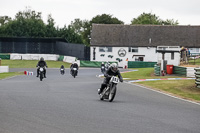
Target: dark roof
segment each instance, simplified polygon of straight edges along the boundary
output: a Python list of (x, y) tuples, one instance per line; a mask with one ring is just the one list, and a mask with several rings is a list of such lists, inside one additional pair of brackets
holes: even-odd
[(0, 41), (3, 42), (54, 42), (58, 41), (63, 42), (67, 42), (65, 39), (61, 38), (56, 38), (58, 37), (54, 38), (35, 38), (21, 37), (0, 37)]
[(109, 24), (93, 24), (92, 26), (91, 41), (91, 46), (105, 46), (124, 47), (122, 46), (129, 47), (143, 47), (148, 46), (152, 47), (159, 46), (175, 46), (196, 47), (200, 47), (200, 26), (173, 26), (151, 25), (131, 25)]

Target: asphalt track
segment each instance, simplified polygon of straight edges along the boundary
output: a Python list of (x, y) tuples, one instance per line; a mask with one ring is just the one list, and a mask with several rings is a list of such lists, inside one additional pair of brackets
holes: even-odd
[[(99, 69), (89, 69), (81, 68), (78, 77), (74, 79), (70, 74), (68, 70), (65, 75), (60, 75), (59, 70), (57, 69), (47, 69), (47, 79), (41, 82), (39, 79), (34, 76), (27, 76), (23, 75), (4, 80), (0, 80), (0, 133), (200, 133), (200, 105), (177, 99), (156, 92), (137, 86), (125, 83), (120, 83), (118, 86), (117, 95), (112, 103), (105, 101), (100, 101), (97, 92), (103, 79), (96, 77), (100, 73)], [(24, 70), (24, 69), (11, 69), (13, 71)], [(27, 70), (35, 72), (35, 69), (26, 69)]]

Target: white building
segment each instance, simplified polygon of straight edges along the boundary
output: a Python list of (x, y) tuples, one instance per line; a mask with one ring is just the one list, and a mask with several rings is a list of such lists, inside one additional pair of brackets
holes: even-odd
[[(93, 24), (92, 27), (90, 55), (90, 61), (118, 61), (121, 67), (127, 64), (127, 58), (129, 62), (130, 61), (158, 62), (162, 60), (163, 54), (157, 51), (162, 50), (166, 50), (165, 56), (164, 60), (166, 60), (168, 64), (179, 65), (180, 61), (180, 54), (179, 52), (182, 46), (195, 48), (196, 46), (200, 47), (200, 26), (168, 26), (146, 25), (129, 25), (107, 24)], [(198, 32), (199, 36), (196, 35)]]

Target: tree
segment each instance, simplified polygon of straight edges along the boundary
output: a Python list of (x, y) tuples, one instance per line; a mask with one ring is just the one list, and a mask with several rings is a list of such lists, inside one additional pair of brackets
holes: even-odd
[(50, 13), (48, 16), (48, 18), (46, 28), (46, 32), (45, 37), (57, 37), (58, 36), (57, 33), (57, 29), (55, 28), (55, 24), (54, 20), (51, 15)]
[(68, 42), (73, 43), (78, 43), (83, 44), (82, 38), (82, 34), (83, 30), (84, 21), (83, 21), (79, 19), (75, 19), (74, 21), (71, 21), (71, 24), (67, 26), (65, 25), (63, 28), (59, 29), (58, 34), (61, 37), (65, 38)]
[(144, 13), (142, 14), (136, 18), (134, 18), (131, 22), (131, 24), (144, 24), (159, 25), (178, 25), (178, 21), (176, 20), (175, 22), (172, 18), (171, 20), (169, 19), (165, 20), (167, 21), (161, 19), (157, 16), (155, 14), (149, 13)]
[(10, 21), (11, 21), (11, 17), (7, 16), (0, 16), (0, 26), (4, 25)]
[(1, 31), (1, 35), (6, 36), (23, 37), (45, 37), (45, 25), (41, 17), (41, 13), (39, 11), (38, 13), (29, 9), (26, 9), (26, 10), (22, 12), (20, 11), (16, 14), (15, 19), (12, 21), (10, 21), (4, 25), (3, 24), (3, 28), (1, 25), (2, 30)]
[(167, 25), (178, 25), (178, 23), (179, 25), (178, 20), (171, 19), (167, 19), (167, 20), (162, 22), (162, 24)]
[(154, 14), (148, 13), (144, 13), (142, 14), (136, 18), (135, 18), (130, 22), (133, 24), (148, 24), (157, 25), (161, 25), (162, 24), (162, 20), (157, 16)]
[(125, 24), (123, 23), (125, 22), (121, 21), (115, 17), (112, 17), (112, 15), (107, 14), (104, 14), (100, 15), (95, 16), (97, 17), (92, 18), (91, 23), (102, 24)]
[(103, 15), (98, 15), (92, 18), (93, 19), (89, 22), (85, 22), (84, 27), (83, 25), (84, 30), (82, 34), (84, 44), (88, 46), (90, 45), (91, 33), (91, 28), (93, 23), (98, 24), (124, 24), (124, 22), (120, 20), (115, 17), (112, 17), (112, 15), (106, 14), (101, 14)]

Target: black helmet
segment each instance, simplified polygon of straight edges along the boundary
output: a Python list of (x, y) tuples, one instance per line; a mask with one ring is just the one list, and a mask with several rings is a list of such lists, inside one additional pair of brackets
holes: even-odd
[(44, 61), (44, 58), (42, 57), (41, 56), (40, 61)]
[(111, 71), (113, 72), (117, 72), (118, 70), (118, 65), (116, 63), (112, 63), (111, 66)]

